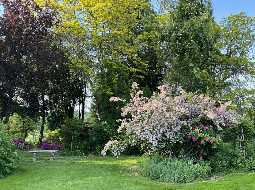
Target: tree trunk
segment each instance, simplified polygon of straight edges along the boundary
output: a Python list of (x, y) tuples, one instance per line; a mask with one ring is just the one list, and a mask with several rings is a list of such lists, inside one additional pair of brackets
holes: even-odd
[(87, 89), (85, 84), (84, 93), (82, 97), (82, 111), (81, 116), (82, 114), (82, 119), (84, 122), (85, 116), (85, 104), (87, 92), (86, 89)]
[(44, 137), (44, 128), (46, 119), (45, 110), (45, 104), (44, 95), (42, 95), (42, 110), (41, 108), (42, 116), (42, 121), (40, 131), (39, 144), (41, 144)]
[(243, 127), (241, 127), (240, 136), (240, 142), (239, 146), (241, 154), (245, 157), (246, 156), (245, 143), (245, 139)]
[(85, 112), (85, 98), (83, 95), (82, 100), (82, 108), (81, 112), (83, 113), (81, 113), (82, 119), (84, 122)]
[(78, 116), (80, 120), (81, 118), (81, 98), (79, 98), (79, 116)]

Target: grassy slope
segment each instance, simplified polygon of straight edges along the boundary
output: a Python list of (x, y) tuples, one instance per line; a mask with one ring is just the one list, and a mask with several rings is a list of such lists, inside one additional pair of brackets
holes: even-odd
[(153, 182), (145, 178), (139, 176), (131, 175), (128, 169), (133, 167), (137, 164), (138, 160), (137, 158), (123, 158), (118, 160), (110, 158), (105, 159), (101, 158), (90, 158), (86, 159), (70, 158), (61, 158), (55, 161), (42, 160), (33, 164), (31, 161), (26, 161), (16, 173), (4, 179), (0, 179), (0, 190), (183, 190), (240, 190), (248, 190), (255, 189), (255, 174), (236, 174), (217, 181), (203, 182), (184, 185), (175, 185)]

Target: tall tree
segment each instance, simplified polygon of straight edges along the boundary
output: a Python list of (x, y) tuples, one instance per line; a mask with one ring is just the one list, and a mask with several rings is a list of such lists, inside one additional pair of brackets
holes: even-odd
[[(169, 22), (166, 26), (166, 34), (163, 39), (166, 43), (165, 54), (168, 54), (166, 61), (169, 66), (167, 81), (181, 86), (188, 91), (203, 93), (208, 93), (214, 96), (221, 94), (225, 88), (231, 85), (229, 81), (232, 77), (248, 71), (246, 66), (248, 60), (246, 59), (247, 53), (246, 49), (251, 45), (249, 44), (241, 43), (243, 46), (243, 53), (239, 55), (227, 56), (227, 52), (223, 50), (232, 43), (236, 43), (238, 41), (232, 42), (228, 36), (227, 38), (226, 28), (225, 26), (221, 26), (216, 23), (212, 15), (212, 8), (210, 0), (178, 0), (173, 11), (169, 13)], [(248, 35), (241, 40), (249, 40), (246, 37), (252, 34), (250, 30)], [(245, 22), (240, 22), (241, 26), (245, 28)], [(232, 33), (237, 39), (239, 34)], [(230, 30), (234, 29), (231, 25)], [(225, 41), (222, 43), (222, 38)]]
[[(48, 8), (41, 9), (33, 0), (6, 0), (3, 1), (4, 13), (0, 20), (1, 48), (1, 61), (0, 70), (5, 73), (1, 79), (1, 98), (2, 102), (10, 101), (8, 105), (17, 105), (24, 110), (29, 112), (23, 113), (36, 118), (40, 117), (42, 122), (40, 133), (40, 141), (42, 140), (47, 113), (50, 109), (53, 110), (58, 106), (63, 105), (70, 102), (69, 96), (67, 95), (70, 90), (70, 82), (69, 61), (65, 56), (65, 52), (62, 51), (55, 42), (52, 28), (56, 22), (55, 12)], [(4, 112), (3, 113), (7, 112), (6, 106), (1, 106)], [(16, 110), (12, 109), (5, 116)]]

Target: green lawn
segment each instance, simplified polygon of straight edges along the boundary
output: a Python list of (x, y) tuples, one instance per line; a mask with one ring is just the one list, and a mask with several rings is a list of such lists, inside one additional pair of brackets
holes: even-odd
[(131, 157), (118, 159), (93, 157), (89, 158), (60, 157), (57, 161), (42, 160), (34, 163), (28, 160), (26, 160), (16, 172), (16, 173), (6, 178), (0, 180), (0, 190), (250, 190), (255, 189), (255, 174), (237, 174), (226, 177), (222, 179), (183, 185), (177, 185), (154, 182), (146, 178), (139, 176), (135, 173), (137, 164), (140, 158), (135, 158)]

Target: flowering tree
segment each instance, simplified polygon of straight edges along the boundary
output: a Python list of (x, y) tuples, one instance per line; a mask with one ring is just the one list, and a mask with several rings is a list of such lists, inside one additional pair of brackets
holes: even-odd
[[(119, 154), (129, 145), (140, 145), (142, 149), (149, 153), (157, 153), (167, 155), (178, 156), (181, 152), (187, 154), (194, 156), (199, 159), (204, 159), (220, 139), (219, 135), (221, 130), (232, 126), (238, 121), (235, 112), (227, 109), (229, 103), (221, 104), (204, 95), (196, 95), (187, 93), (181, 90), (175, 92), (170, 86), (164, 85), (159, 87), (160, 92), (155, 94), (150, 98), (143, 97), (143, 92), (139, 90), (138, 86), (135, 82), (132, 87), (131, 100), (122, 110), (122, 115), (123, 119), (120, 120), (121, 124), (118, 130), (119, 133), (125, 134), (125, 140), (119, 141), (114, 140), (107, 143), (102, 153), (104, 156), (109, 150), (115, 155)], [(120, 101), (120, 98), (111, 98), (112, 101)]]

